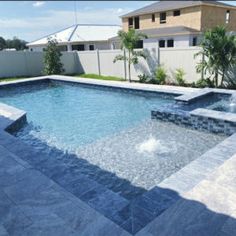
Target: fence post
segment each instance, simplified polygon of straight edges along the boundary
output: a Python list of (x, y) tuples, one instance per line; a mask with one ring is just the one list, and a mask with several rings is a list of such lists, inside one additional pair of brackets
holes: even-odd
[(98, 72), (99, 75), (101, 75), (100, 61), (99, 49), (98, 51), (98, 49), (96, 50), (97, 58)]
[[(201, 70), (201, 79), (204, 79), (204, 72), (205, 71)], [(205, 61), (205, 57), (203, 53), (202, 56), (201, 61), (202, 59), (201, 63)]]
[(160, 58), (161, 54), (160, 53), (160, 49), (158, 45), (156, 48), (156, 54), (158, 66), (160, 65), (160, 60), (161, 62)]
[(31, 75), (29, 71), (29, 67), (27, 61), (27, 53), (31, 53), (27, 51), (23, 51), (24, 59), (25, 67), (26, 71), (25, 69), (26, 75), (26, 76), (30, 76)]
[(127, 69), (126, 64), (127, 66), (126, 59), (126, 53), (125, 48), (123, 52), (124, 52), (124, 75), (126, 81), (127, 79)]

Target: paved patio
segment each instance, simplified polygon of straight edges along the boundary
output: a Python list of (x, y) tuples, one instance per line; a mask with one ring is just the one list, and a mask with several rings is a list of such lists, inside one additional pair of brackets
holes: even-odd
[[(137, 207), (134, 215), (139, 215), (139, 220), (134, 217), (129, 220), (121, 227), (112, 221), (95, 209), (80, 199), (75, 192), (69, 191), (62, 183), (54, 180), (44, 170), (32, 165), (31, 159), (41, 160), (44, 158), (19, 140), (2, 130), (9, 126), (13, 129), (14, 120), (24, 121), (25, 113), (16, 109), (7, 109), (1, 106), (0, 113), (0, 154), (0, 235), (115, 235), (132, 235), (123, 229), (126, 229), (133, 234), (149, 236), (153, 235), (184, 235), (189, 236), (194, 235), (223, 236), (236, 235), (236, 154), (236, 135), (231, 136), (201, 157), (197, 159), (163, 182), (145, 195), (142, 200), (135, 203)], [(168, 87), (156, 87), (143, 85), (143, 88), (149, 90), (154, 89), (168, 92)], [(125, 202), (109, 201), (110, 206), (121, 206)], [(84, 184), (82, 181), (76, 183), (76, 189), (82, 191)], [(185, 93), (177, 88), (171, 88), (176, 94)], [(104, 205), (104, 210), (108, 203), (100, 197), (101, 206)], [(130, 85), (135, 89), (141, 89), (142, 85)], [(107, 85), (111, 82), (95, 82)], [(95, 192), (91, 192), (85, 196), (90, 197)], [(119, 87), (120, 83), (111, 84)]]

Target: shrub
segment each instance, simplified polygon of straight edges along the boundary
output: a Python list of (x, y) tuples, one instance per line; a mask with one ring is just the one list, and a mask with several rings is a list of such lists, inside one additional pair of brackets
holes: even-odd
[(210, 87), (212, 87), (210, 88), (214, 87), (214, 82), (209, 79), (199, 79), (194, 85), (193, 83), (193, 87), (201, 88)]
[(57, 74), (61, 74), (64, 71), (63, 66), (63, 65), (60, 60), (61, 55), (62, 55), (57, 45), (57, 42), (58, 41), (49, 39), (47, 46), (45, 50), (44, 59), (44, 73), (47, 75)]
[(167, 75), (165, 68), (162, 66), (158, 66), (157, 70), (156, 68), (155, 77), (156, 77), (155, 81), (156, 79), (155, 83), (160, 84), (162, 85), (166, 83)]
[(145, 74), (142, 74), (138, 75), (138, 76), (140, 84), (141, 83), (147, 83), (149, 80), (149, 76)]
[(178, 68), (177, 70), (176, 68), (175, 74), (175, 78), (177, 82), (178, 85), (182, 86), (186, 85), (186, 82), (184, 78), (185, 73), (183, 69), (182, 68)]

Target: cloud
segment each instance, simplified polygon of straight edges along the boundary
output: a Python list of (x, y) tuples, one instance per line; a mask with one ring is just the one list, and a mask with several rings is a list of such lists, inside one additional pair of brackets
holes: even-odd
[(120, 8), (118, 8), (117, 11), (117, 13), (123, 13), (124, 9)]
[[(75, 24), (74, 12), (69, 10), (48, 10), (43, 12), (43, 15), (34, 17), (27, 17), (29, 16), (14, 18), (0, 18), (1, 31), (1, 35), (7, 38), (11, 38), (15, 36), (28, 41), (31, 41), (55, 32), (57, 31)], [(77, 23), (98, 24), (116, 24), (121, 25), (121, 20), (119, 16), (134, 9), (127, 8), (104, 8), (102, 9), (91, 9), (86, 11), (82, 9), (77, 10)]]
[(35, 7), (40, 7), (46, 4), (45, 3), (44, 1), (37, 1), (32, 4), (34, 8)]

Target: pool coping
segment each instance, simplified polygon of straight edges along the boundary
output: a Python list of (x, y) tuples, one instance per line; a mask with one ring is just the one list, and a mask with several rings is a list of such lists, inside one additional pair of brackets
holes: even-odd
[(90, 79), (86, 78), (69, 76), (55, 75), (48, 75), (50, 76), (46, 76), (34, 77), (25, 79), (21, 79), (14, 81), (4, 82), (0, 82), (0, 87), (5, 86), (17, 84), (22, 84), (35, 81), (46, 80), (51, 80), (78, 83), (76, 84), (95, 85), (108, 87), (115, 88), (120, 88), (133, 90), (146, 91), (152, 92), (167, 93), (178, 95), (180, 95), (186, 93), (197, 91), (200, 89), (196, 88), (191, 88), (174, 86), (162, 85), (142, 84), (134, 82), (130, 83), (125, 81), (122, 82), (118, 81), (110, 81), (94, 79)]
[[(172, 189), (178, 192), (180, 196), (184, 196), (185, 193), (189, 191), (200, 182), (232, 156), (236, 153), (236, 149), (235, 145), (236, 139), (236, 134), (232, 134), (232, 135), (187, 165), (180, 170), (164, 180), (154, 188), (159, 187)], [(25, 83), (47, 79), (52, 80), (95, 85), (112, 87), (130, 89), (144, 91), (176, 94), (177, 95), (185, 93), (186, 89), (185, 87), (184, 89), (177, 87), (169, 89), (172, 86), (162, 87), (148, 86), (136, 84), (130, 84), (122, 82), (112, 82), (83, 79), (76, 79), (66, 76), (67, 77), (62, 76), (55, 78), (55, 76), (44, 76), (42, 77), (34, 78), (11, 82), (0, 83), (0, 86), (11, 85)], [(10, 106), (0, 103), (0, 137), (2, 132), (10, 131), (18, 129), (26, 120), (26, 112)], [(211, 114), (204, 111), (208, 109), (196, 110), (193, 111), (193, 115), (202, 115), (208, 118)], [(212, 116), (220, 116), (222, 112), (217, 112)], [(191, 93), (200, 90), (191, 89), (189, 93)], [(149, 196), (146, 198), (151, 201), (154, 200)], [(226, 112), (225, 119), (229, 119), (226, 115), (230, 115)], [(235, 122), (234, 116), (230, 120)], [(229, 94), (230, 91), (226, 90)]]

